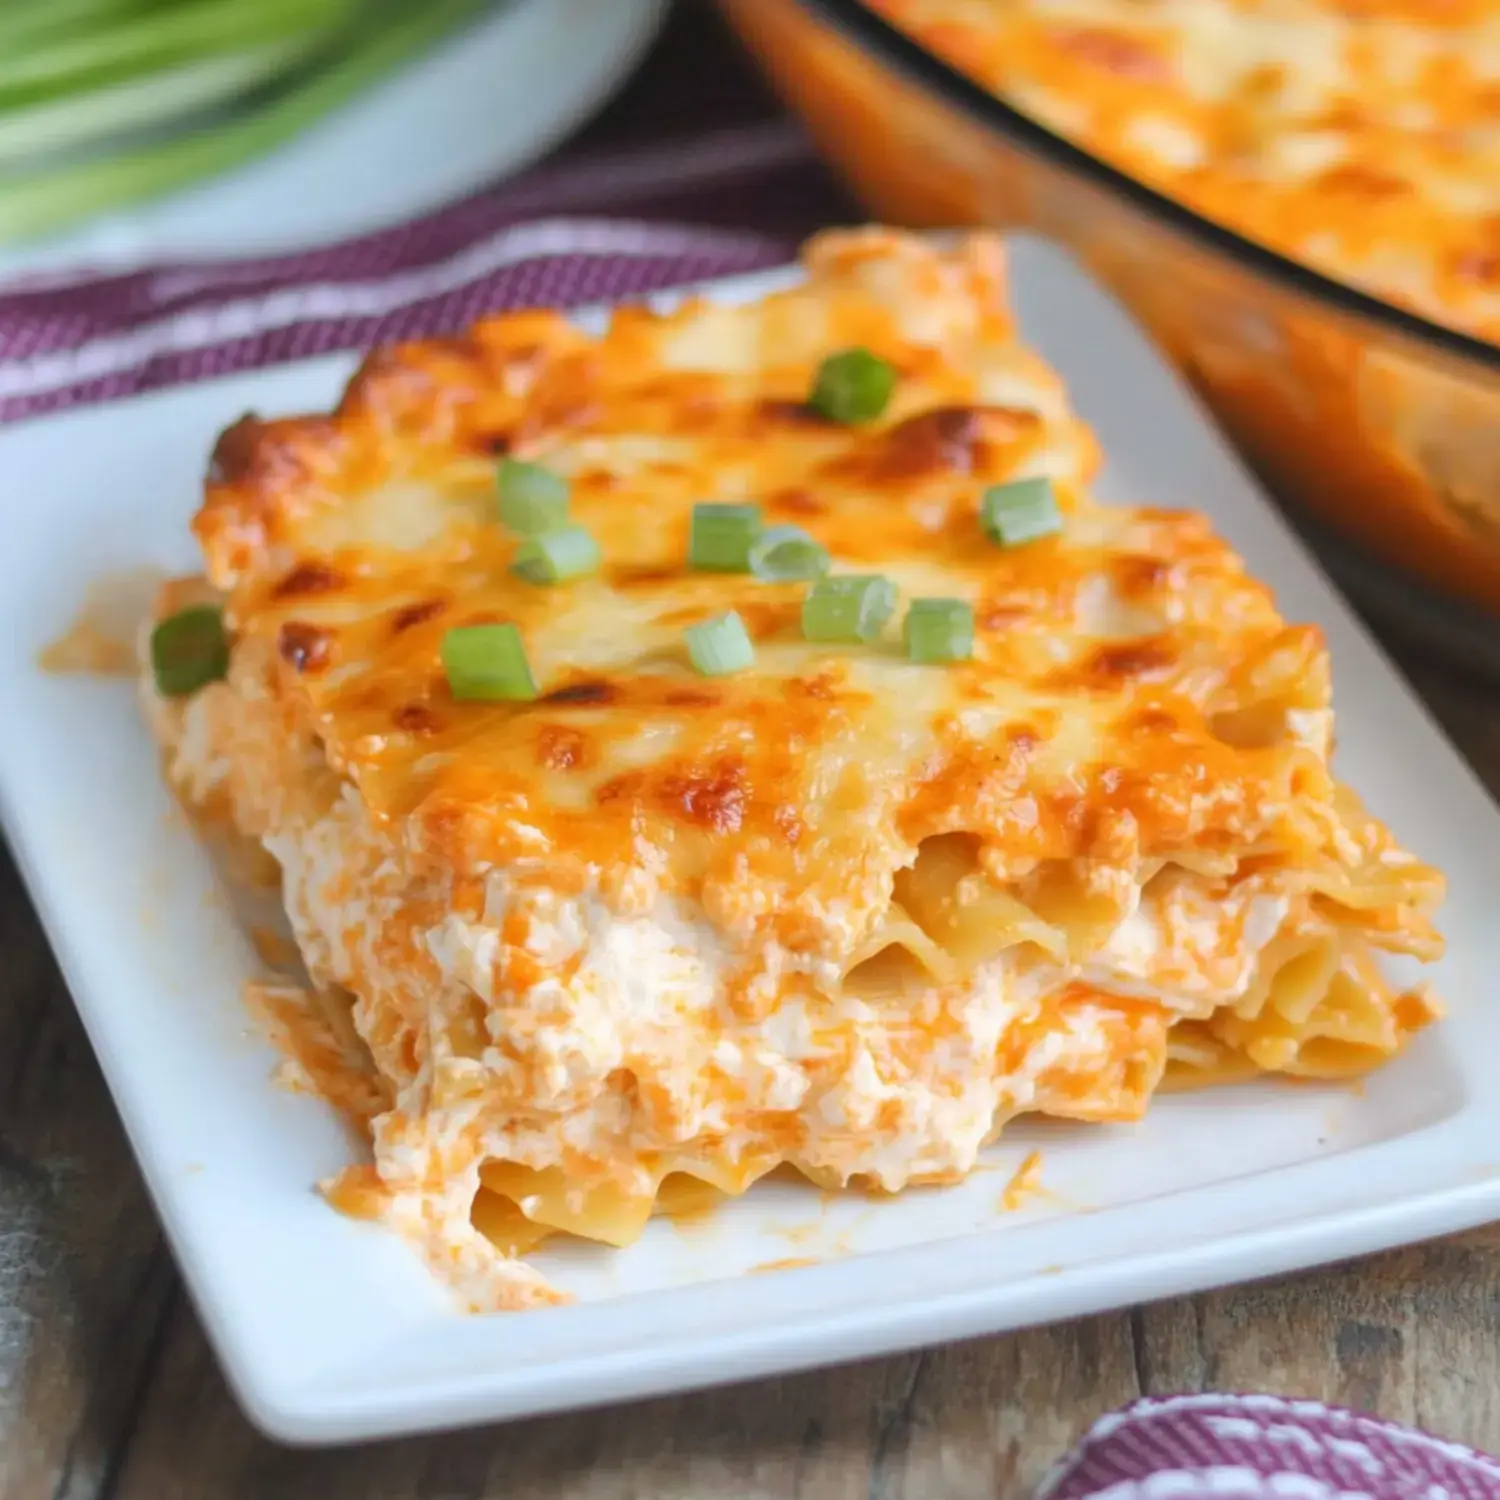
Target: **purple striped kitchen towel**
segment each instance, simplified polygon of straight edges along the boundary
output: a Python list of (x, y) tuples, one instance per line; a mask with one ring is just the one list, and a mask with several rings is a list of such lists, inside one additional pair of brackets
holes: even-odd
[(704, 133), (692, 139), (547, 167), (424, 218), (354, 240), (275, 258), (189, 262), (31, 278), (0, 287), (0, 422), (317, 354), (457, 331), (485, 313), (539, 305), (566, 307), (614, 300), (782, 262), (829, 201), (826, 181), (793, 125), (776, 120)]
[(1500, 1500), (1500, 1462), (1466, 1447), (1368, 1415), (1314, 1402), (1261, 1395), (1196, 1394), (1144, 1399), (1101, 1419), (1040, 1487), (1036, 1500)]

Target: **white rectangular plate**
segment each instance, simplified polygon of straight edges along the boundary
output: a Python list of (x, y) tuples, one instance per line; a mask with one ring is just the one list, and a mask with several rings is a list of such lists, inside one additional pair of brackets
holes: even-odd
[[(284, 1441), (326, 1442), (520, 1415), (777, 1372), (1050, 1320), (1364, 1252), (1500, 1217), (1500, 1095), (1491, 1082), (1500, 1040), (1492, 978), (1500, 969), (1500, 824), (1490, 801), (1138, 329), (1058, 251), (1025, 239), (1014, 244), (1014, 294), (1026, 334), (1062, 372), (1109, 453), (1105, 497), (1204, 508), (1277, 593), (1286, 616), (1324, 626), (1334, 655), (1341, 771), (1414, 849), (1450, 873), (1449, 954), (1437, 976), (1452, 1015), (1361, 1089), (1270, 1084), (1162, 1100), (1140, 1128), (1015, 1128), (965, 1185), (878, 1202), (773, 1183), (700, 1223), (657, 1222), (631, 1251), (578, 1246), (537, 1256), (577, 1305), (495, 1318), (462, 1316), (399, 1239), (332, 1213), (311, 1186), (351, 1157), (349, 1135), (322, 1104), (272, 1085), (273, 1054), (242, 1010), (241, 983), (259, 971), (252, 944), (218, 888), (213, 867), (170, 802), (126, 682), (44, 675), (36, 653), (66, 628), (91, 579), (146, 563), (186, 571), (198, 563), (186, 529), (214, 434), (249, 406), (268, 414), (329, 405), (352, 366), (343, 358), (230, 378), (0, 433), (9, 544), (0, 553), (0, 810), (197, 1304), (240, 1399), (256, 1423)], [(1044, 1193), (1009, 1211), (1002, 1202), (1009, 1175), (1032, 1148), (1042, 1149)], [(786, 274), (719, 287), (724, 297), (754, 297)]]

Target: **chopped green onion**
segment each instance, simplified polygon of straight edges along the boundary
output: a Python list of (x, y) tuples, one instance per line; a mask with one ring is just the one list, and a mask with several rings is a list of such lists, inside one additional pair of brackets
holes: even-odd
[(511, 569), (516, 575), (533, 584), (549, 585), (597, 572), (601, 562), (601, 553), (597, 542), (584, 527), (568, 526), (529, 538), (518, 549)]
[(689, 556), (690, 565), (697, 570), (729, 572), (748, 572), (750, 550), (762, 532), (760, 508), (753, 504), (711, 503), (705, 502), (694, 505), (691, 521)]
[(809, 590), (803, 602), (802, 617), (803, 636), (810, 641), (851, 643), (871, 641), (879, 635), (895, 610), (898, 590), (892, 581), (880, 575), (864, 576), (845, 575), (821, 580)]
[(897, 375), (893, 365), (863, 348), (852, 348), (827, 357), (819, 368), (809, 400), (811, 406), (830, 420), (845, 424), (871, 422), (883, 413), (894, 391)]
[(748, 568), (754, 576), (764, 581), (777, 582), (812, 580), (824, 577), (830, 566), (829, 552), (802, 528), (791, 525), (778, 525), (766, 529), (750, 549), (748, 556)]
[(1038, 476), (992, 486), (984, 493), (981, 508), (981, 524), (986, 534), (1000, 547), (1015, 547), (1061, 531), (1063, 523), (1049, 478)]
[(754, 662), (754, 648), (739, 614), (731, 611), (690, 626), (685, 632), (689, 658), (695, 668), (706, 677), (728, 675), (748, 668)]
[(507, 458), (501, 461), (497, 474), (499, 513), (502, 523), (515, 532), (525, 535), (538, 535), (555, 529), (567, 523), (571, 486), (566, 479), (541, 465), (524, 461)]
[(185, 696), (212, 682), (223, 679), (227, 674), (229, 662), (229, 645), (220, 607), (204, 604), (186, 608), (160, 621), (153, 630), (150, 639), (150, 656), (155, 685), (160, 693), (169, 697)]
[(905, 619), (903, 633), (908, 656), (914, 662), (927, 664), (968, 660), (973, 656), (974, 634), (974, 612), (969, 602), (952, 598), (920, 598), (912, 600)]
[(460, 700), (482, 700), (529, 701), (539, 696), (518, 626), (510, 623), (486, 623), (452, 628), (445, 633), (440, 646), (440, 656), (453, 698)]

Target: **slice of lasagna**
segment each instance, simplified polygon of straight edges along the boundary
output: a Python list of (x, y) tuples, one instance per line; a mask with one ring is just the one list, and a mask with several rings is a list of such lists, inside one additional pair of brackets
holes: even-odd
[(783, 1164), (824, 1185), (902, 1186), (960, 1178), (1010, 1118), (1030, 1111), (1089, 1122), (1135, 1119), (1158, 1087), (1272, 1072), (1339, 1077), (1387, 1060), (1436, 1013), (1426, 997), (1389, 986), (1374, 955), (1436, 956), (1441, 876), (1403, 851), (1331, 775), (1328, 659), (1317, 629), (1290, 625), (1197, 514), (1098, 506), (1087, 493), (1096, 450), (1053, 373), (1016, 341), (1000, 244), (979, 236), (948, 250), (879, 230), (823, 235), (806, 250), (804, 283), (748, 307), (694, 301), (667, 315), (625, 308), (598, 338), (549, 313), (497, 317), (457, 339), (391, 348), (369, 359), (332, 415), (236, 424), (218, 442), (197, 527), (210, 581), (169, 588), (150, 643), (147, 689), (175, 788), (269, 850), (318, 1004), (291, 1033), (304, 1073), (367, 1123), (374, 1159), (328, 1187), (336, 1204), (385, 1218), (413, 1236), (477, 1306), (531, 1306), (555, 1295), (519, 1252), (554, 1231), (625, 1244), (683, 1183), (735, 1194)]

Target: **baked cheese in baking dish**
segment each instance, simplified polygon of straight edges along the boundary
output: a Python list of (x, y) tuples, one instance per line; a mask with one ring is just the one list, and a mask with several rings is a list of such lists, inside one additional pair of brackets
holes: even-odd
[(865, 0), (871, 8), (1027, 114), (1091, 152), (1229, 228), (1362, 290), (1481, 338), (1500, 341), (1500, 9), (1490, 0)]
[[(1097, 454), (1054, 373), (1016, 340), (999, 242), (979, 235), (946, 250), (881, 229), (821, 235), (804, 252), (805, 282), (747, 307), (693, 301), (665, 316), (627, 307), (595, 338), (550, 313), (500, 316), (461, 336), (372, 355), (331, 415), (237, 423), (218, 442), (196, 524), (208, 575), (165, 590), (145, 689), (174, 787), (271, 853), (313, 990), (282, 985), (260, 995), (302, 1078), (367, 1125), (372, 1157), (325, 1188), (337, 1206), (395, 1224), (476, 1307), (526, 1307), (556, 1299), (523, 1251), (554, 1232), (625, 1245), (682, 1193), (738, 1193), (780, 1166), (832, 1188), (856, 1182), (887, 1190), (960, 1178), (1009, 1119), (1031, 1111), (1086, 1122), (1137, 1118), (1158, 1088), (1275, 1072), (1340, 1077), (1385, 1061), (1436, 1014), (1426, 994), (1389, 985), (1375, 956), (1436, 957), (1441, 876), (1406, 853), (1332, 776), (1329, 664), (1317, 629), (1282, 622), (1269, 595), (1195, 513), (1099, 506), (1088, 493)], [(704, 506), (756, 506), (764, 528), (792, 527), (806, 577), (702, 551), (696, 529)], [(859, 638), (826, 640), (807, 596), (873, 577), (898, 601)], [(480, 626), (525, 651), (519, 699), (475, 698), (458, 650)], [(517, 475), (551, 520), (584, 530), (583, 565), (542, 581)], [(168, 637), (212, 636), (218, 599), (224, 630), (197, 681), (172, 673)]]

